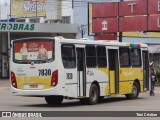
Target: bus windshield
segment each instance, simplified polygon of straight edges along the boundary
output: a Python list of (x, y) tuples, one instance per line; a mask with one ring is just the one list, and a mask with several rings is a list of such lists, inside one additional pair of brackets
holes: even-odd
[(54, 56), (54, 44), (53, 40), (27, 40), (23, 41), (15, 41), (13, 44), (13, 60), (16, 62), (23, 62), (40, 61), (44, 61), (44, 62), (46, 61), (53, 60)]

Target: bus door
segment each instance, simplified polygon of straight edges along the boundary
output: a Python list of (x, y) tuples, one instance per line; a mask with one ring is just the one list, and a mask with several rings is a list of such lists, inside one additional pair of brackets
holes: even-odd
[(143, 62), (143, 76), (144, 84), (144, 88), (145, 90), (149, 90), (149, 60), (148, 51), (142, 50)]
[(77, 72), (78, 76), (77, 74), (78, 78), (78, 88), (77, 86), (78, 90), (78, 94), (79, 98), (81, 96), (86, 96), (86, 76), (85, 72), (86, 74), (85, 70), (86, 71), (85, 67), (86, 69), (85, 64), (85, 53), (84, 48), (76, 48), (77, 58)]
[(116, 49), (110, 49), (108, 50), (108, 54), (109, 68), (109, 80), (110, 90), (110, 94), (117, 94), (119, 91), (119, 69), (118, 65), (119, 67), (118, 60), (118, 50)]

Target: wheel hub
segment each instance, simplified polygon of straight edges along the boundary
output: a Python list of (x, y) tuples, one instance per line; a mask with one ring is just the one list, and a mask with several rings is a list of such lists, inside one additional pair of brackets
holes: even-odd
[(135, 97), (136, 95), (138, 90), (137, 89), (135, 86), (133, 86), (132, 93)]

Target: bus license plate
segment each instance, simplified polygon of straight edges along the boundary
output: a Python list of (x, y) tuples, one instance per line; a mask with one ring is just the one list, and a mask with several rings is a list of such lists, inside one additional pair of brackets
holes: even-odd
[(38, 85), (36, 84), (32, 84), (31, 83), (30, 88), (38, 88)]
[(42, 84), (26, 84), (25, 86), (24, 84), (24, 89), (44, 89), (44, 85)]

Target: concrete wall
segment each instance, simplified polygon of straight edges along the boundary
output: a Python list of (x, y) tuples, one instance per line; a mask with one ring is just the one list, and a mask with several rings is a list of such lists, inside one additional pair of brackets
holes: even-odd
[(4, 5), (0, 6), (0, 19), (7, 19), (7, 15), (10, 15), (10, 6), (2, 6)]
[(0, 57), (0, 65), (1, 63), (0, 68), (1, 72), (0, 73), (0, 77), (7, 78), (9, 75), (9, 66), (8, 51), (8, 47), (7, 49), (8, 45), (8, 41), (6, 40), (8, 40), (7, 35), (6, 33), (2, 34), (1, 32), (0, 34), (0, 42), (1, 40), (0, 44), (1, 42), (0, 47), (1, 51), (0, 52), (1, 56)]
[(73, 23), (73, 13), (72, 4), (72, 0), (67, 0), (69, 1), (62, 1), (62, 16), (70, 16), (71, 23)]
[(57, 5), (59, 4), (58, 0), (53, 0), (55, 1), (51, 0), (47, 0), (47, 4), (46, 9), (47, 12), (46, 19), (57, 19), (58, 14), (57, 11), (58, 10), (60, 9), (60, 6)]

